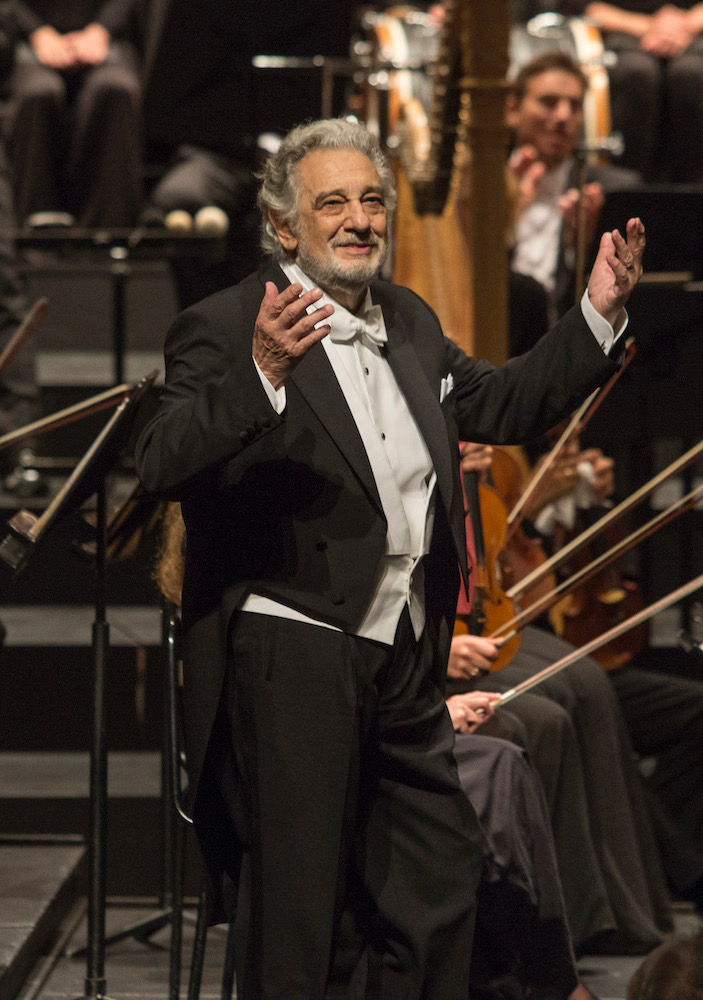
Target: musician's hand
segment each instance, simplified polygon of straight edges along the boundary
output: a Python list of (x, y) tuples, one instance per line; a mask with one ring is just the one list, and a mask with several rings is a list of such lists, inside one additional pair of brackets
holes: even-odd
[(682, 54), (689, 46), (694, 39), (697, 33), (691, 21), (691, 12), (672, 5), (666, 4), (651, 16), (649, 29), (640, 37), (640, 45), (643, 50), (660, 58), (671, 58)]
[(90, 23), (81, 30), (69, 33), (67, 37), (73, 48), (77, 62), (82, 66), (94, 66), (101, 65), (107, 57), (110, 43), (110, 34), (100, 23)]
[(450, 649), (448, 668), (448, 676), (455, 678), (474, 678), (481, 672), (489, 671), (492, 663), (497, 659), (499, 639), (467, 635), (459, 635), (453, 637)]
[(305, 309), (320, 299), (322, 292), (317, 288), (304, 293), (300, 284), (290, 285), (279, 293), (274, 282), (267, 282), (265, 294), (255, 324), (252, 347), (253, 356), (262, 372), (274, 387), (278, 388), (312, 346), (322, 340), (330, 331), (329, 324), (315, 327), (334, 312), (334, 307), (330, 304), (317, 307), (309, 316)]
[(588, 244), (593, 240), (604, 202), (603, 187), (598, 183), (592, 183), (584, 186), (582, 190), (582, 205), (578, 189), (574, 188), (570, 189), (558, 199), (558, 206), (564, 220), (563, 237), (566, 244), (572, 246), (576, 246), (579, 223), (579, 215), (582, 210), (584, 214), (585, 237)]
[(546, 170), (546, 166), (539, 158), (538, 151), (534, 146), (527, 144), (514, 149), (509, 160), (509, 168), (514, 176), (518, 193), (518, 203), (516, 207), (517, 218), (535, 201), (538, 186)]
[[(529, 505), (529, 516), (533, 519), (547, 506), (572, 493), (578, 483), (579, 446), (577, 440), (568, 442), (553, 461), (549, 470), (543, 477)], [(548, 455), (543, 455), (535, 464), (535, 474), (537, 474), (548, 459)]]
[(486, 479), (492, 464), (494, 450), (492, 446), (472, 442), (462, 444), (461, 455), (461, 473), (476, 473), (483, 482)]
[(48, 67), (58, 70), (71, 70), (77, 67), (75, 53), (72, 45), (67, 36), (61, 34), (48, 24), (35, 29), (29, 37), (30, 44), (39, 62)]
[(499, 693), (477, 691), (450, 697), (446, 702), (455, 732), (472, 733), (482, 724), (494, 714), (494, 704), (500, 697)]
[(588, 462), (592, 468), (591, 480), (590, 484), (597, 502), (601, 503), (611, 496), (614, 490), (614, 459), (604, 455), (599, 448), (591, 448), (583, 451), (580, 455), (579, 462)]
[(628, 220), (625, 240), (617, 230), (604, 233), (601, 238), (599, 250), (588, 283), (589, 298), (595, 309), (616, 329), (624, 318), (624, 306), (642, 274), (642, 258), (645, 246), (645, 231), (642, 222), (637, 218)]
[(428, 11), (428, 14), (433, 24), (437, 28), (441, 28), (444, 20), (444, 5), (441, 3), (436, 3), (431, 5)]

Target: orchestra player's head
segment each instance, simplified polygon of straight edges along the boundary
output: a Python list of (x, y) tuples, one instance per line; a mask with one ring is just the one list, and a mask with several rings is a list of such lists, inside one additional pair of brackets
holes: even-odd
[(555, 49), (541, 54), (522, 67), (515, 79), (506, 103), (507, 123), (514, 133), (516, 146), (533, 145), (536, 149), (539, 157), (549, 169), (557, 166), (572, 153), (581, 140), (584, 121), (584, 102), (587, 86), (587, 81), (581, 68), (568, 53)]
[(701, 1000), (703, 996), (703, 931), (699, 930), (695, 935), (689, 936), (678, 935), (669, 939), (649, 954), (635, 972), (628, 985), (627, 1000)]
[(376, 138), (362, 124), (344, 119), (329, 119), (298, 126), (288, 134), (262, 171), (258, 202), (262, 218), (262, 243), (264, 250), (280, 262), (295, 261), (316, 284), (339, 297), (356, 296), (379, 272), (388, 255), (391, 226), (396, 197), (393, 174)]

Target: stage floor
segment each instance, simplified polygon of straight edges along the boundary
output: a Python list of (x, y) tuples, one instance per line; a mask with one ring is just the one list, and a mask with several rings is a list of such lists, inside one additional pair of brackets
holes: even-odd
[[(162, 928), (145, 944), (129, 938), (107, 947), (106, 955), (107, 996), (118, 1000), (168, 1000), (169, 954), (169, 931)], [(37, 976), (31, 977), (18, 1000), (74, 1000), (83, 992), (85, 975), (85, 959), (61, 957), (51, 969), (37, 970), (45, 976), (43, 983)], [(642, 958), (610, 956), (584, 959), (578, 964), (586, 986), (601, 1000), (625, 1000), (627, 983)], [(221, 928), (209, 930), (200, 1000), (216, 1000), (220, 997), (221, 977), (226, 938)], [(141, 921), (157, 910), (142, 906), (112, 905), (107, 910), (107, 936)], [(183, 970), (181, 994), (186, 996), (194, 920), (187, 919), (184, 929)], [(67, 944), (68, 951), (85, 943), (86, 919), (80, 919)], [(676, 923), (678, 929), (693, 929), (697, 920), (686, 907), (677, 911)], [(189, 916), (193, 918), (194, 910), (189, 909)]]

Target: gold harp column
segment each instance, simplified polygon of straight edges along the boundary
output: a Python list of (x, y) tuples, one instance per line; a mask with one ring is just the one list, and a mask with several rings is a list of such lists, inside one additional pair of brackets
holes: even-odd
[(507, 198), (505, 180), (505, 168), (509, 137), (504, 114), (510, 23), (509, 0), (459, 0), (461, 41), (464, 78), (462, 82), (462, 114), (468, 162), (462, 195), (466, 200), (470, 268), (472, 272), (473, 304), (473, 337), (472, 354), (499, 364), (508, 357), (508, 265), (506, 247)]

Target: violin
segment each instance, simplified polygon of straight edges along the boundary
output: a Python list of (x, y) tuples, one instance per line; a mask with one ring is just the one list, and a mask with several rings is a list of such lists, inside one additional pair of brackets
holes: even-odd
[[(499, 556), (505, 544), (507, 510), (495, 491), (490, 487), (479, 482), (478, 473), (462, 471), (462, 481), (469, 513), (474, 545), (473, 588), (470, 610), (457, 612), (454, 634), (490, 635), (499, 630), (515, 616), (514, 604), (507, 597), (501, 586)], [(517, 634), (499, 648), (497, 657), (491, 664), (491, 673), (500, 670), (512, 660), (520, 645), (521, 637)]]
[[(504, 547), (500, 556), (503, 586), (508, 590), (548, 561), (540, 536), (530, 536), (525, 530), (521, 522), (514, 521), (508, 528)], [(492, 476), (496, 491), (508, 508), (513, 508), (525, 485), (527, 464), (521, 448), (497, 448), (494, 452)], [(532, 603), (550, 595), (556, 585), (556, 576), (551, 572), (540, 578), (534, 585), (523, 592), (522, 601)]]

